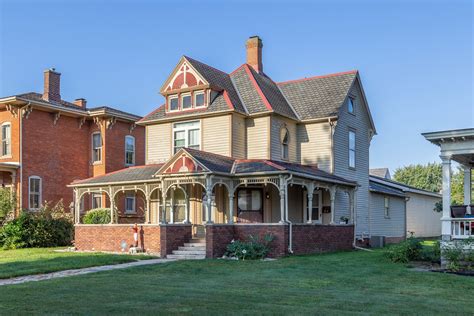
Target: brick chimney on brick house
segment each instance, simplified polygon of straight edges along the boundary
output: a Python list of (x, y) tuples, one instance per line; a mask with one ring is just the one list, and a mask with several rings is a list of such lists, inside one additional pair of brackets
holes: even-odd
[(47, 101), (61, 102), (60, 89), (60, 73), (56, 72), (54, 68), (51, 68), (44, 71), (44, 86), (43, 99)]
[(262, 51), (263, 45), (262, 40), (258, 37), (260, 36), (252, 36), (247, 40), (246, 45), (247, 57), (247, 61), (246, 63), (252, 67), (256, 72), (261, 73), (263, 72), (262, 55)]
[(84, 109), (86, 108), (87, 100), (83, 98), (77, 98), (79, 99), (75, 99), (73, 103), (79, 107), (83, 108)]

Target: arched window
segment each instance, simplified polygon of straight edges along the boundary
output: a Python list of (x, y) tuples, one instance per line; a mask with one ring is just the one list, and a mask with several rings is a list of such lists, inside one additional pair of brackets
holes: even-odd
[(5, 157), (7, 157), (11, 156), (11, 124), (10, 122), (6, 122), (1, 125), (1, 138), (2, 144), (1, 155)]
[(127, 166), (131, 166), (135, 164), (135, 138), (132, 136), (129, 135), (125, 137), (125, 165)]
[(288, 160), (289, 158), (289, 147), (288, 149), (289, 143), (289, 132), (287, 128), (286, 127), (282, 127), (280, 135), (281, 145), (281, 156), (283, 160)]
[(38, 176), (30, 176), (29, 178), (28, 185), (29, 207), (27, 207), (31, 210), (37, 210), (39, 209), (41, 205), (42, 193), (42, 179)]

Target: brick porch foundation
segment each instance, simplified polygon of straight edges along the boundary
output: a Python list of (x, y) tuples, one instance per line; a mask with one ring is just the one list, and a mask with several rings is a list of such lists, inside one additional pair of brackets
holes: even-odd
[[(262, 238), (267, 234), (271, 234), (274, 238), (272, 242), (269, 257), (280, 257), (288, 254), (289, 236), (289, 224), (212, 224), (206, 226), (206, 256), (209, 258), (221, 257), (225, 252), (227, 245), (233, 240), (247, 240), (250, 235)], [(293, 232), (292, 237), (293, 241), (292, 246), (294, 254), (305, 254), (344, 250), (348, 250), (352, 249), (354, 234), (354, 225), (327, 225), (305, 224), (295, 224), (291, 227)]]

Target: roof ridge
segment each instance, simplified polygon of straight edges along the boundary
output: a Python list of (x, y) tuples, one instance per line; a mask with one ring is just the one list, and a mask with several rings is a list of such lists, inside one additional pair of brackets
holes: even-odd
[(207, 66), (212, 69), (227, 75), (228, 75), (230, 74), (226, 72), (216, 68), (206, 63), (205, 63), (193, 58), (186, 55), (182, 55), (187, 59), (193, 61), (195, 61), (202, 64)]
[(213, 155), (216, 156), (222, 157), (228, 159), (230, 159), (235, 161), (238, 160), (232, 157), (226, 156), (224, 155), (211, 152), (202, 150), (194, 149), (186, 147), (181, 148), (185, 150), (189, 153), (191, 153), (188, 150), (200, 152)]
[(319, 79), (337, 76), (349, 74), (353, 74), (358, 73), (358, 70), (350, 70), (352, 71), (348, 71), (335, 73), (323, 75), (314, 76), (305, 78), (296, 79), (280, 82), (277, 83), (277, 85), (281, 85), (299, 82), (308, 80)]
[(240, 66), (230, 73), (228, 74), (231, 76), (247, 64), (245, 63), (241, 65)]

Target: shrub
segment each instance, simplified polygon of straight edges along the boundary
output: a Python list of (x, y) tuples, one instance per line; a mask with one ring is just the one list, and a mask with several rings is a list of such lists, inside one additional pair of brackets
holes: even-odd
[(428, 261), (434, 263), (439, 263), (441, 259), (440, 260), (441, 255), (440, 246), (440, 242), (436, 241), (432, 247), (428, 246), (422, 247), (419, 260), (424, 261)]
[(446, 244), (442, 248), (443, 257), (446, 259), (447, 263), (446, 269), (454, 271), (458, 271), (462, 269), (472, 269), (474, 266), (474, 239), (468, 239), (464, 240), (461, 240)]
[(421, 257), (422, 248), (421, 242), (417, 239), (413, 237), (409, 237), (408, 239), (400, 243), (389, 248), (386, 254), (389, 259), (393, 262), (403, 263), (407, 263), (410, 261), (419, 260)]
[(248, 241), (232, 241), (227, 247), (225, 255), (229, 257), (237, 258), (240, 260), (246, 260), (244, 259), (252, 260), (261, 259), (265, 258), (268, 253), (270, 249), (269, 247), (274, 237), (270, 234), (264, 236), (263, 240), (260, 240), (260, 238), (252, 236), (253, 235), (249, 236)]
[(89, 210), (83, 218), (83, 223), (86, 224), (106, 224), (110, 223), (111, 218), (110, 215), (110, 209), (104, 208), (99, 208), (95, 209)]
[(36, 212), (22, 212), (19, 217), (8, 222), (4, 225), (0, 231), (0, 246), (5, 249), (9, 249), (33, 247), (49, 247), (70, 245), (73, 238), (73, 225), (70, 219), (71, 216), (65, 212), (61, 201), (52, 208), (46, 203), (41, 209)]
[(12, 197), (12, 194), (10, 190), (5, 188), (0, 188), (0, 222), (1, 222), (6, 218), (8, 217), (8, 214), (10, 214), (14, 208), (16, 204), (16, 199), (14, 194)]

